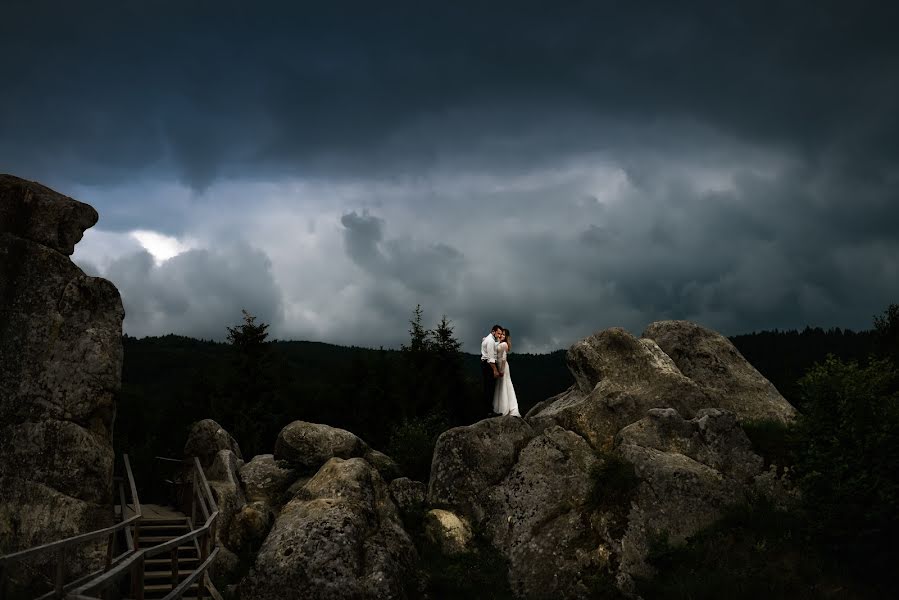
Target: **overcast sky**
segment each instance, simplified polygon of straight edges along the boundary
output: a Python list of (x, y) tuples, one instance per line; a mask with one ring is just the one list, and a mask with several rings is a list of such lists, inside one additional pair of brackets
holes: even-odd
[(100, 220), (77, 247), (74, 261), (118, 285), (126, 308), (125, 332), (137, 336), (174, 333), (221, 340), (245, 308), (270, 324), (274, 337), (393, 348), (405, 340), (411, 311), (420, 303), (429, 326), (446, 313), (469, 352), (495, 321), (510, 327), (521, 351), (545, 351), (564, 347), (599, 329), (619, 325), (638, 333), (653, 319), (691, 319), (727, 334), (810, 325), (863, 329), (899, 295), (899, 13), (895, 1), (672, 2), (442, 2), (4, 1), (0, 30), (0, 171), (41, 182), (98, 208)]

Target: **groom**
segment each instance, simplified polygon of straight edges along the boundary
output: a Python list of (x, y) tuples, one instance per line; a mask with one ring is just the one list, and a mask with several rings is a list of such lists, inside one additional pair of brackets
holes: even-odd
[(493, 399), (496, 380), (503, 375), (497, 368), (496, 363), (497, 353), (496, 348), (499, 336), (503, 330), (500, 325), (494, 325), (490, 333), (483, 338), (481, 345), (481, 364), (483, 387), (483, 399), (493, 412)]

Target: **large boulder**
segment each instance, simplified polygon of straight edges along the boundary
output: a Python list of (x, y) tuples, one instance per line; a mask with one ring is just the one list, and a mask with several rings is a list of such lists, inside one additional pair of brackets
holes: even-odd
[(576, 432), (587, 440), (596, 450), (607, 450), (611, 448), (615, 434), (623, 427), (642, 418), (650, 408), (674, 407), (682, 414), (692, 416), (699, 409), (710, 405), (709, 399), (697, 384), (682, 374), (671, 360), (653, 341), (636, 338), (622, 328), (611, 328), (594, 334), (574, 344), (567, 353), (566, 360), (576, 382), (573, 387), (550, 402), (539, 405), (527, 415), (529, 422), (538, 430), (554, 425)]
[(509, 561), (509, 584), (516, 596), (524, 598), (554, 597), (559, 598), (587, 598), (590, 593), (586, 580), (600, 569), (606, 568), (599, 535), (592, 525), (590, 511), (585, 507), (590, 489), (590, 469), (597, 459), (594, 451), (581, 436), (556, 426), (533, 438), (521, 452), (517, 462), (503, 479), (486, 491), (486, 515), (483, 525), (491, 542)]
[(240, 468), (240, 475), (248, 502), (262, 501), (273, 507), (277, 507), (283, 504), (285, 500), (285, 494), (290, 486), (298, 477), (296, 470), (290, 467), (286, 461), (276, 461), (273, 454), (256, 455)]
[(211, 467), (222, 450), (230, 450), (238, 460), (242, 460), (242, 455), (237, 441), (220, 425), (212, 419), (205, 419), (192, 424), (183, 452), (187, 458), (198, 457), (202, 466), (206, 470)]
[(411, 540), (403, 528), (396, 508), (390, 498), (387, 485), (376, 470), (362, 458), (331, 458), (293, 499), (284, 506), (256, 558), (254, 567), (241, 584), (240, 597), (246, 600), (269, 600), (301, 598), (318, 599), (336, 599), (401, 598), (417, 597), (415, 570), (417, 555)]
[[(725, 347), (716, 347), (729, 367), (714, 377), (688, 365), (668, 355), (664, 336), (637, 338), (619, 327), (595, 333), (571, 346), (566, 359), (576, 382), (571, 388), (534, 406), (523, 421), (502, 417), (447, 431), (438, 440), (433, 459), (427, 504), (472, 525), (509, 563), (508, 579), (515, 596), (523, 598), (588, 598), (612, 581), (624, 592), (634, 593), (634, 577), (653, 575), (646, 558), (655, 540), (664, 537), (677, 546), (719, 518), (725, 508), (759, 494), (774, 496), (777, 503), (791, 502), (790, 491), (775, 472), (762, 472), (763, 460), (755, 454), (739, 422), (751, 412), (733, 413), (724, 395), (743, 396), (743, 405), (762, 406), (757, 414), (776, 414), (778, 403), (762, 393), (769, 386), (749, 377)], [(431, 516), (433, 536), (440, 532)], [(649, 328), (646, 336), (656, 336), (656, 329)]]
[(616, 440), (615, 452), (632, 464), (641, 482), (634, 495), (630, 507), (621, 507), (627, 516), (623, 534), (607, 529), (604, 535), (619, 559), (619, 580), (626, 587), (633, 576), (647, 577), (653, 574), (645, 559), (654, 541), (664, 536), (671, 545), (681, 545), (691, 536), (716, 521), (727, 507), (746, 500), (755, 492), (754, 478), (762, 474), (763, 460), (752, 452), (750, 442), (732, 413), (715, 409), (702, 410), (692, 419), (684, 419), (673, 410), (652, 410), (644, 419), (622, 430)]
[(442, 433), (437, 440), (433, 456), (428, 492), (428, 504), (433, 507), (449, 509), (479, 522), (486, 516), (484, 505), (484, 494), (487, 488), (501, 481), (517, 461), (519, 453), (535, 434), (530, 425), (523, 419), (508, 416), (486, 419), (471, 425), (453, 428)]
[(222, 481), (237, 485), (241, 484), (240, 471), (242, 462), (232, 450), (220, 450), (215, 456), (210, 466), (204, 469), (204, 474), (208, 480)]
[(399, 465), (390, 457), (379, 451), (373, 449), (369, 449), (361, 456), (376, 469), (385, 481), (389, 482), (401, 476)]
[(389, 484), (389, 489), (391, 497), (404, 518), (413, 517), (421, 512), (424, 507), (427, 491), (427, 487), (424, 483), (410, 479), (406, 477), (402, 477), (391, 480)]
[[(216, 539), (220, 544), (228, 545), (230, 533), (235, 517), (239, 514), (246, 504), (246, 500), (240, 485), (232, 482), (219, 480), (213, 480), (208, 482), (219, 513), (216, 531)], [(202, 519), (202, 514), (197, 516)]]
[(733, 412), (741, 422), (759, 420), (775, 420), (789, 423), (796, 415), (796, 409), (786, 401), (773, 385), (752, 366), (726, 337), (714, 331), (691, 322), (680, 320), (657, 321), (648, 326), (643, 333), (643, 337), (652, 339), (673, 361), (682, 373), (695, 382), (713, 401), (712, 405)]
[(274, 522), (274, 514), (270, 507), (264, 502), (257, 501), (246, 504), (234, 516), (228, 528), (227, 547), (241, 556), (249, 556), (254, 554), (259, 548), (268, 534)]
[(302, 473), (313, 473), (333, 457), (346, 459), (365, 455), (371, 450), (361, 439), (351, 432), (326, 425), (299, 421), (294, 421), (283, 428), (277, 437), (274, 454), (275, 459), (284, 461)]
[(432, 509), (425, 514), (423, 521), (423, 528), (426, 539), (445, 555), (450, 556), (472, 551), (473, 532), (471, 526), (466, 520), (451, 512), (441, 509)]
[(508, 580), (515, 596), (525, 598), (560, 597), (585, 599), (591, 593), (587, 580), (600, 569), (608, 569), (608, 549), (592, 519), (587, 500), (591, 488), (590, 471), (598, 459), (595, 451), (582, 436), (558, 426), (549, 426), (537, 435), (526, 421), (512, 417), (496, 417), (445, 432), (438, 440), (433, 462), (429, 490), (429, 505), (443, 510), (432, 509), (426, 517), (425, 526), (430, 539), (448, 555), (463, 551), (471, 542), (468, 523), (509, 562)]
[(85, 229), (97, 222), (96, 210), (43, 186), (8, 175), (0, 175), (0, 424), (0, 532), (0, 554), (109, 525), (112, 521), (112, 435), (116, 396), (121, 384), (123, 306), (117, 290), (109, 281), (85, 275), (69, 258)]
[[(222, 449), (215, 454), (210, 464), (203, 470), (219, 512), (216, 536), (219, 542), (236, 550), (230, 543), (231, 537), (231, 531), (235, 520), (247, 503), (239, 473), (241, 462), (236, 454), (230, 449)], [(188, 443), (199, 438), (217, 439), (223, 442), (233, 442), (233, 438), (223, 429), (219, 428), (215, 430), (211, 427), (198, 428), (209, 433), (214, 433), (214, 437), (205, 435), (197, 436), (192, 435)], [(198, 430), (195, 424), (192, 434)], [(214, 424), (214, 421), (206, 420)]]

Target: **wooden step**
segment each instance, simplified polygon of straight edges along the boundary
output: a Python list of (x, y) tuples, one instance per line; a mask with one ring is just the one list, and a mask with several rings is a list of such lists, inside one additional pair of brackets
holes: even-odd
[[(179, 554), (179, 561), (187, 560), (188, 559), (181, 555), (194, 553), (193, 554), (197, 555), (197, 550), (191, 542), (190, 545), (183, 545), (176, 547)], [(170, 551), (165, 552), (157, 555), (152, 559), (147, 559), (147, 563), (151, 560), (161, 559), (170, 563), (170, 558), (164, 558), (170, 556)], [(154, 546), (148, 546), (141, 543), (141, 550), (147, 549), (148, 550)]]
[[(164, 565), (171, 565), (171, 558), (153, 558), (145, 560), (145, 565), (149, 566)], [(196, 557), (187, 557), (179, 556), (178, 560), (179, 564), (194, 562), (198, 562), (200, 558)]]
[[(145, 593), (155, 593), (162, 592), (165, 594), (172, 590), (171, 582), (166, 584), (153, 584), (145, 585), (144, 588)], [(192, 583), (186, 590), (197, 590), (198, 586), (197, 583)]]
[(182, 522), (184, 523), (161, 524), (154, 523), (150, 524), (145, 523), (140, 526), (140, 531), (144, 531), (151, 530), (149, 531), (172, 530), (190, 530), (190, 526), (188, 522)]
[(174, 525), (188, 523), (188, 517), (185, 515), (184, 517), (170, 518), (142, 518), (140, 522), (141, 526), (146, 525)]
[[(145, 580), (150, 579), (166, 579), (171, 580), (171, 570), (169, 566), (168, 570), (163, 569), (157, 570), (145, 570), (145, 575), (144, 573)], [(178, 575), (180, 580), (194, 573), (194, 570), (179, 570)]]
[[(146, 535), (146, 536), (142, 534), (139, 538), (140, 542), (145, 542), (162, 543), (167, 542), (179, 537), (184, 534), (167, 536), (163, 535)], [(184, 543), (192, 543), (192, 541), (188, 540), (189, 541)]]

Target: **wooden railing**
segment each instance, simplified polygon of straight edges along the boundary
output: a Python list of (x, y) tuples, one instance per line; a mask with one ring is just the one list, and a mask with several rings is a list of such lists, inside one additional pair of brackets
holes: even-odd
[[(14, 564), (45, 557), (50, 559), (50, 563), (54, 565), (53, 586), (51, 590), (38, 598), (44, 600), (51, 598), (61, 598), (71, 590), (89, 580), (114, 569), (136, 553), (139, 541), (140, 523), (142, 518), (141, 507), (128, 455), (123, 454), (124, 476), (114, 477), (117, 484), (122, 521), (112, 526), (23, 550), (0, 557), (0, 600), (7, 597), (10, 590), (9, 582), (11, 570)], [(104, 566), (100, 569), (82, 576), (66, 584), (67, 559), (77, 547), (105, 537), (107, 545)], [(126, 544), (125, 551), (117, 555), (118, 533), (124, 529)], [(127, 518), (128, 505), (125, 490), (126, 482), (132, 499), (131, 509), (134, 514)], [(130, 530), (134, 527), (134, 537)]]
[[(139, 550), (109, 570), (73, 589), (68, 598), (76, 600), (99, 600), (106, 591), (117, 585), (129, 573), (131, 577), (131, 597), (137, 600), (144, 600), (144, 566), (147, 559), (167, 553), (171, 555), (172, 589), (163, 600), (172, 600), (182, 597), (187, 590), (202, 577), (203, 581), (198, 584), (198, 599), (202, 600), (206, 589), (214, 600), (222, 600), (208, 575), (208, 569), (220, 550), (215, 544), (215, 536), (219, 511), (199, 460), (195, 457), (190, 459), (191, 513), (190, 520), (192, 531), (162, 544)], [(179, 583), (179, 568), (178, 547), (191, 542), (198, 548), (200, 559), (199, 566), (186, 578)], [(194, 529), (199, 510), (203, 517), (203, 525)]]

